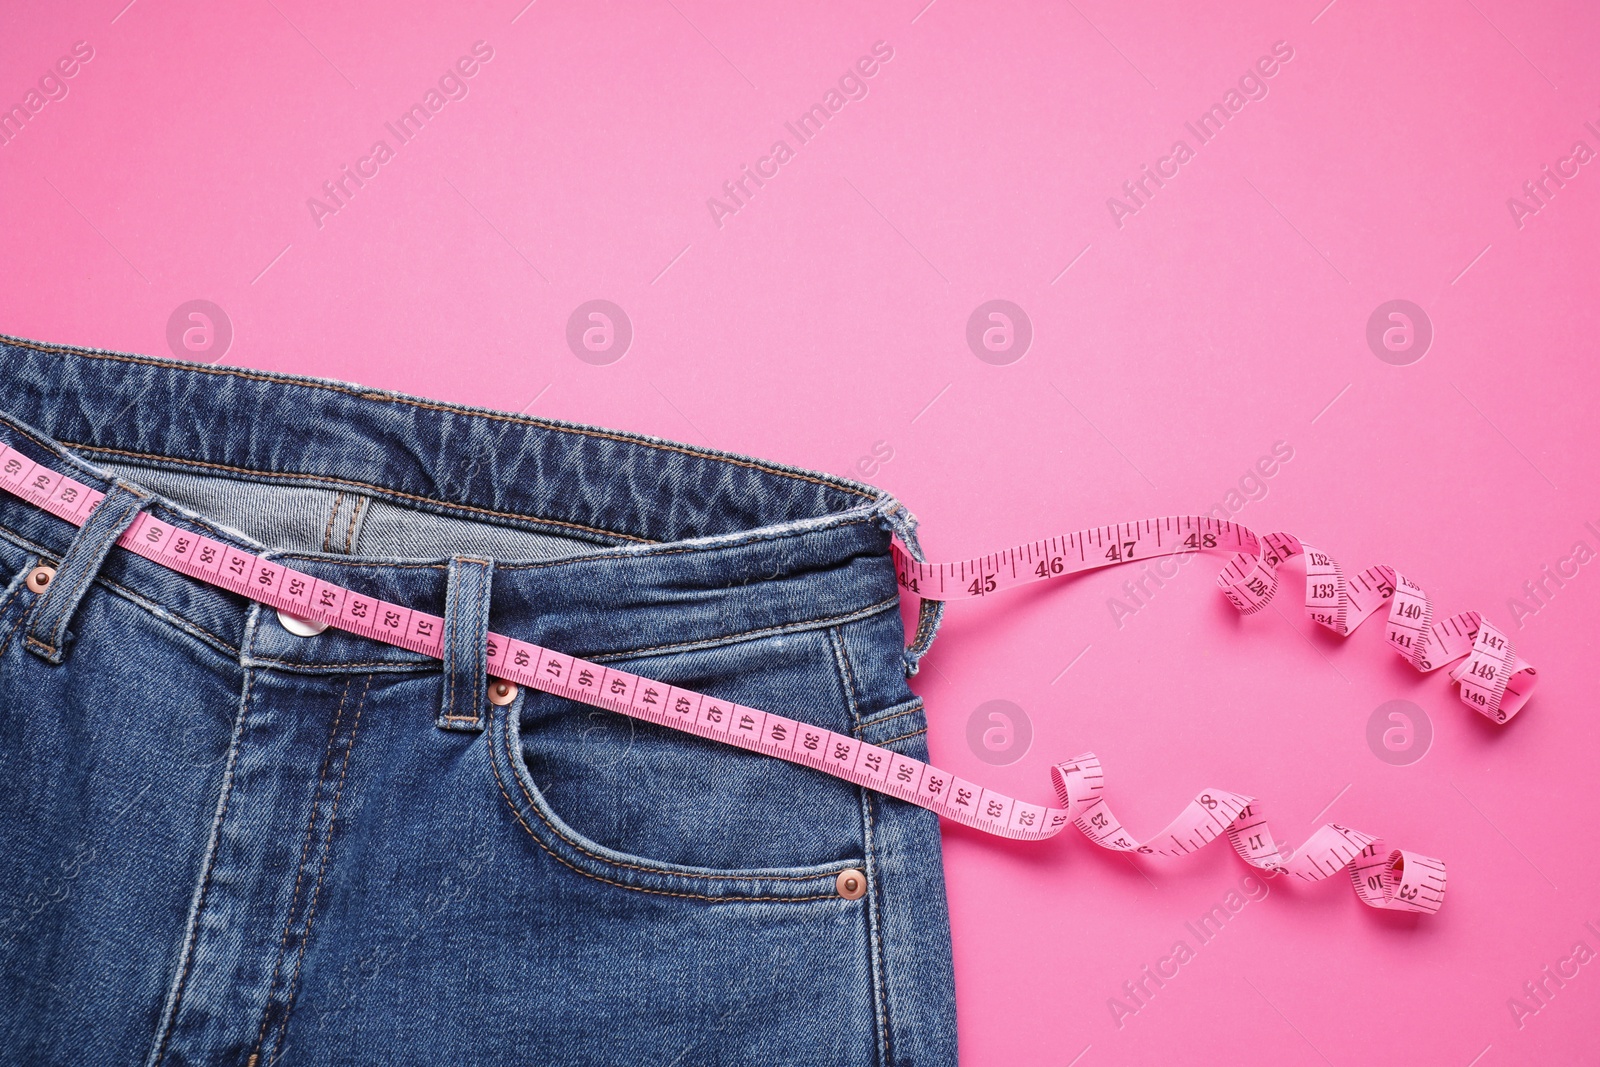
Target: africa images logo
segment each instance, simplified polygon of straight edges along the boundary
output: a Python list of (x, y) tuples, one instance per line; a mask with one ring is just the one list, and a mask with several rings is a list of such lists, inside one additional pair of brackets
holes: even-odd
[(471, 55), (462, 55), (424, 91), (421, 97), (392, 121), (384, 122), (384, 128), (395, 142), (392, 146), (387, 138), (380, 138), (372, 144), (367, 154), (355, 160), (355, 165), (341, 164), (339, 176), (323, 183), (322, 190), (325, 199), (314, 196), (307, 198), (306, 205), (317, 230), (324, 228), (326, 217), (335, 215), (348, 206), (356, 193), (379, 174), (382, 167), (397, 157), (398, 149), (410, 143), (449, 102), (463, 100), (470, 91), (469, 81), (495, 56), (494, 48), (481, 39), (471, 46)]
[(1124, 200), (1112, 195), (1106, 202), (1112, 223), (1120, 231), (1127, 217), (1138, 214), (1168, 181), (1176, 178), (1184, 167), (1196, 157), (1199, 149), (1221, 134), (1226, 125), (1250, 102), (1264, 100), (1269, 92), (1268, 81), (1295, 57), (1295, 51), (1286, 40), (1273, 43), (1271, 55), (1263, 55), (1223, 93), (1220, 101), (1215, 102), (1194, 120), (1185, 122), (1184, 127), (1195, 140), (1193, 146), (1183, 137), (1176, 138), (1167, 154), (1157, 159), (1153, 168), (1148, 164), (1142, 164), (1140, 175), (1121, 184)]
[(49, 103), (63, 101), (71, 91), (68, 80), (76, 76), (95, 56), (94, 48), (86, 41), (80, 40), (73, 44), (71, 54), (59, 57), (53, 66), (37, 78), (35, 86), (27, 88), (19, 103), (8, 106), (0, 106), (0, 147), (8, 145), (42, 112)]
[(868, 80), (876, 76), (883, 66), (894, 58), (894, 49), (885, 40), (878, 40), (871, 46), (871, 54), (861, 56), (828, 88), (820, 99), (782, 127), (790, 137), (780, 137), (771, 144), (766, 153), (755, 160), (754, 166), (741, 164), (739, 176), (722, 183), (722, 196), (709, 197), (706, 202), (712, 220), (718, 229), (722, 228), (726, 217), (734, 215), (747, 206), (757, 191), (779, 175), (781, 168), (796, 158), (798, 150), (819, 135), (827, 124), (852, 101), (864, 100), (869, 92)]

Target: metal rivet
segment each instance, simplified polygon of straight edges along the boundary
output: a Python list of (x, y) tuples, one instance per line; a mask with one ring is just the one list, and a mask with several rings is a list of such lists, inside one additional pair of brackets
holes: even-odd
[(488, 685), (488, 697), (491, 703), (497, 706), (505, 706), (511, 704), (516, 698), (519, 692), (519, 688), (516, 684), (503, 680), (495, 680)]
[(284, 629), (293, 634), (302, 637), (310, 637), (320, 634), (328, 628), (329, 623), (323, 621), (306, 619), (291, 615), (281, 609), (277, 611), (277, 616)]
[(33, 569), (26, 578), (26, 585), (35, 593), (44, 593), (57, 573), (54, 568), (44, 565), (40, 565)]
[(856, 869), (847, 869), (840, 872), (837, 879), (837, 893), (846, 900), (855, 900), (864, 896), (867, 888), (867, 881), (864, 873)]

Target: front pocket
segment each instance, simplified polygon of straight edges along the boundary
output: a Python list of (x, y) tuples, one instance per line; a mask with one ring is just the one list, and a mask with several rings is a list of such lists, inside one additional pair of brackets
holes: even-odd
[[(857, 787), (813, 770), (526, 688), (510, 706), (493, 709), (487, 741), (499, 789), (519, 823), (549, 856), (580, 873), (629, 888), (703, 899), (809, 900), (836, 897), (839, 872), (863, 866), (863, 812)], [(627, 670), (848, 733), (848, 706), (826, 636), (820, 632), (787, 635), (716, 648), (629, 661)]]

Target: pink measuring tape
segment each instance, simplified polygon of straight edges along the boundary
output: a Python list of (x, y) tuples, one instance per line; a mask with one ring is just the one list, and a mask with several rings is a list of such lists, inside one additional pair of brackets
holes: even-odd
[(1031, 542), (999, 553), (952, 564), (918, 563), (893, 546), (899, 583), (925, 599), (952, 600), (983, 596), (1011, 587), (1122, 563), (1215, 550), (1236, 551), (1216, 580), (1227, 598), (1244, 615), (1265, 608), (1277, 590), (1277, 566), (1299, 554), (1306, 560), (1306, 612), (1311, 620), (1346, 637), (1392, 597), (1386, 628), (1388, 645), (1421, 672), (1429, 672), (1466, 657), (1449, 674), (1459, 684), (1461, 701), (1498, 723), (1505, 723), (1524, 706), (1537, 680), (1537, 670), (1517, 656), (1511, 642), (1477, 612), (1464, 612), (1436, 622), (1431, 604), (1421, 587), (1386, 565), (1376, 565), (1348, 578), (1337, 560), (1286, 533), (1259, 535), (1238, 524), (1197, 517), (1166, 517), (1107, 527)]
[[(1102, 768), (1092, 752), (1050, 767), (1059, 807), (1025, 802), (957, 777), (928, 763), (818, 727), (492, 633), (488, 637), (487, 673), (545, 692), (802, 765), (909, 802), (984, 832), (1019, 840), (1047, 840), (1071, 823), (1096, 844), (1112, 851), (1184, 856), (1225, 833), (1242, 859), (1257, 869), (1316, 882), (1347, 869), (1359, 899), (1372, 907), (1431, 913), (1442, 905), (1447, 877), (1441, 860), (1389, 847), (1372, 835), (1333, 823), (1322, 826), (1298, 849), (1286, 851), (1274, 841), (1258, 801), (1217, 788), (1202, 792), (1164, 830), (1142, 842), (1120, 824), (1105, 801)], [(1236, 524), (1201, 518), (1158, 519), (1046, 539), (966, 562), (938, 565), (915, 562), (894, 546), (899, 583), (922, 598), (944, 600), (986, 595), (1011, 586), (1135, 560), (1221, 549), (1237, 551), (1217, 581), (1242, 613), (1259, 611), (1276, 591), (1276, 566), (1297, 554), (1307, 557), (1307, 614), (1339, 634), (1348, 634), (1390, 596), (1389, 643), (1419, 670), (1429, 671), (1466, 657), (1450, 674), (1460, 684), (1462, 701), (1498, 722), (1505, 722), (1524, 705), (1537, 675), (1506, 638), (1472, 611), (1437, 622), (1423, 590), (1388, 567), (1373, 567), (1349, 579), (1333, 559), (1286, 534), (1259, 536)], [(163, 566), (296, 616), (441, 659), (443, 618), (328, 583), (140, 512), (117, 544)], [(0, 444), (0, 488), (79, 526), (105, 495)]]

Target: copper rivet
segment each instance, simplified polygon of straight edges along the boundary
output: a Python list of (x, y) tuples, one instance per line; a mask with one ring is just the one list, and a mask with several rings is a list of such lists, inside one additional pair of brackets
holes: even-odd
[(35, 593), (44, 593), (56, 574), (56, 569), (42, 564), (31, 571), (26, 580), (27, 586)]
[(516, 684), (501, 680), (491, 683), (488, 688), (488, 696), (491, 703), (500, 706), (508, 705), (515, 700), (520, 689)]
[(837, 891), (840, 897), (850, 900), (855, 900), (860, 898), (866, 893), (867, 881), (863, 872), (855, 869), (847, 869), (839, 873), (837, 880)]

